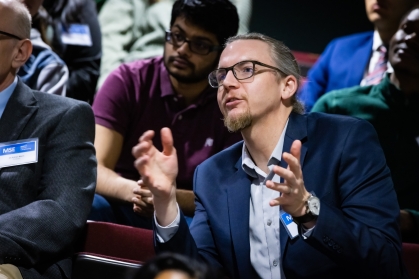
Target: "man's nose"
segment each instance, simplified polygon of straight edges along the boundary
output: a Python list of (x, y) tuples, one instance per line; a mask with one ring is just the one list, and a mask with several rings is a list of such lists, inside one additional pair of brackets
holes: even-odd
[(185, 40), (177, 49), (177, 53), (178, 52), (182, 54), (186, 54), (189, 55), (191, 52), (189, 45), (189, 42)]
[(233, 86), (237, 86), (238, 82), (238, 81), (234, 75), (233, 70), (229, 70), (226, 74), (226, 76), (223, 82), (223, 86), (229, 87)]

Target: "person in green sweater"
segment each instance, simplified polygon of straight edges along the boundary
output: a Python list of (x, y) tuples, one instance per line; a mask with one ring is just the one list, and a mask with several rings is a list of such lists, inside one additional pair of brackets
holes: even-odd
[(395, 189), (397, 193), (400, 207), (400, 222), (403, 241), (419, 243), (419, 5), (416, 5), (402, 20), (399, 29), (390, 42), (389, 60), (395, 72), (390, 73), (377, 85), (363, 87), (359, 86), (333, 91), (320, 98), (314, 106), (312, 111), (346, 115), (362, 118), (367, 120), (375, 127), (385, 154), (387, 162), (392, 174)]

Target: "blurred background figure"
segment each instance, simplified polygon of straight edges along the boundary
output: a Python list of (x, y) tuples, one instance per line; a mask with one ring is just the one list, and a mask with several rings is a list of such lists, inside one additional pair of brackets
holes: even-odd
[(365, 32), (339, 38), (334, 40), (328, 45), (318, 61), (309, 72), (307, 82), (300, 92), (300, 99), (305, 105), (307, 111), (310, 111), (315, 102), (320, 96), (329, 91), (358, 85), (369, 85), (379, 83), (387, 69), (388, 71), (387, 56), (388, 45), (393, 34), (397, 31), (398, 25), (402, 17), (414, 4), (416, 0), (365, 0), (365, 6), (368, 18), (374, 25), (374, 32)]
[(44, 0), (43, 5), (50, 17), (49, 23), (52, 28), (51, 32), (47, 32), (48, 39), (51, 43), (52, 47), (68, 66), (70, 75), (66, 89), (66, 96), (91, 103), (95, 93), (97, 81), (99, 76), (101, 57), (102, 53), (101, 48), (101, 33), (96, 11), (96, 3), (92, 0)]
[(239, 27), (239, 16), (236, 7), (228, 0), (176, 0), (169, 14), (170, 30), (166, 30), (163, 56), (139, 60), (122, 64), (110, 74), (98, 92), (93, 104), (96, 122), (96, 135), (95, 144), (98, 161), (98, 182), (91, 213), (89, 220), (110, 222), (151, 229), (154, 209), (150, 191), (139, 182), (140, 176), (134, 166), (134, 159), (132, 149), (145, 131), (152, 130), (156, 132), (156, 143), (160, 143), (160, 130), (164, 127), (169, 127), (173, 130), (175, 143), (179, 157), (179, 173), (176, 193), (180, 208), (190, 221), (195, 209), (192, 187), (195, 168), (206, 159), (241, 140), (241, 134), (229, 132), (222, 122), (222, 116), (217, 103), (217, 90), (208, 85), (208, 76), (217, 66), (223, 43), (227, 38), (236, 34)]
[(321, 97), (315, 105), (313, 111), (347, 115), (366, 119), (374, 125), (386, 157), (387, 164), (390, 169), (401, 210), (400, 217), (402, 236), (404, 242), (419, 242), (419, 204), (418, 200), (419, 188), (419, 82), (419, 4), (401, 21), (400, 28), (391, 40), (389, 48), (389, 60), (395, 72), (385, 76), (383, 80), (377, 85), (355, 87), (333, 91)]
[[(174, 0), (107, 0), (103, 5), (99, 14), (99, 20), (102, 32), (103, 54), (100, 77), (98, 87), (101, 86), (111, 71), (115, 69), (122, 63), (162, 55), (165, 42), (165, 31), (169, 29), (170, 25), (170, 16)], [(247, 33), (250, 22), (252, 4), (252, 0), (232, 0), (238, 11), (240, 22), (239, 33)]]
[(24, 83), (34, 90), (65, 96), (66, 94), (66, 83), (68, 82), (69, 72), (65, 63), (51, 48), (46, 42), (47, 22), (48, 15), (42, 5), (43, 0), (24, 0), (23, 2), (28, 8), (32, 17), (31, 39), (33, 47), (32, 53), (28, 60), (20, 69), (18, 73)]
[(142, 279), (218, 279), (223, 278), (223, 275), (211, 269), (206, 265), (195, 260), (179, 254), (167, 253), (162, 253), (154, 258), (154, 259), (146, 263), (139, 271), (135, 278)]

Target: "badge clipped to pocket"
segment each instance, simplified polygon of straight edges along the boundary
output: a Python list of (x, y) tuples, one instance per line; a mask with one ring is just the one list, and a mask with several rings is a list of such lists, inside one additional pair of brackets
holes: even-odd
[(298, 237), (298, 225), (293, 221), (292, 216), (288, 213), (281, 209), (280, 212), (280, 217), (281, 221), (286, 229), (291, 239), (294, 239), (297, 235)]
[(87, 46), (92, 46), (92, 40), (89, 26), (85, 24), (70, 24), (67, 26), (62, 26), (62, 30), (61, 39), (64, 44), (72, 45)]
[(0, 143), (0, 168), (35, 163), (38, 161), (38, 138), (27, 139), (7, 142)]

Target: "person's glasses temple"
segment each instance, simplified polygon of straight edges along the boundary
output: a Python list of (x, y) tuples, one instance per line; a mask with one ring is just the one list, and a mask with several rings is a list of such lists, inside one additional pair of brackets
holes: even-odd
[(14, 38), (18, 40), (22, 40), (23, 39), (19, 37), (10, 33), (2, 31), (0, 31), (0, 35), (1, 34)]

